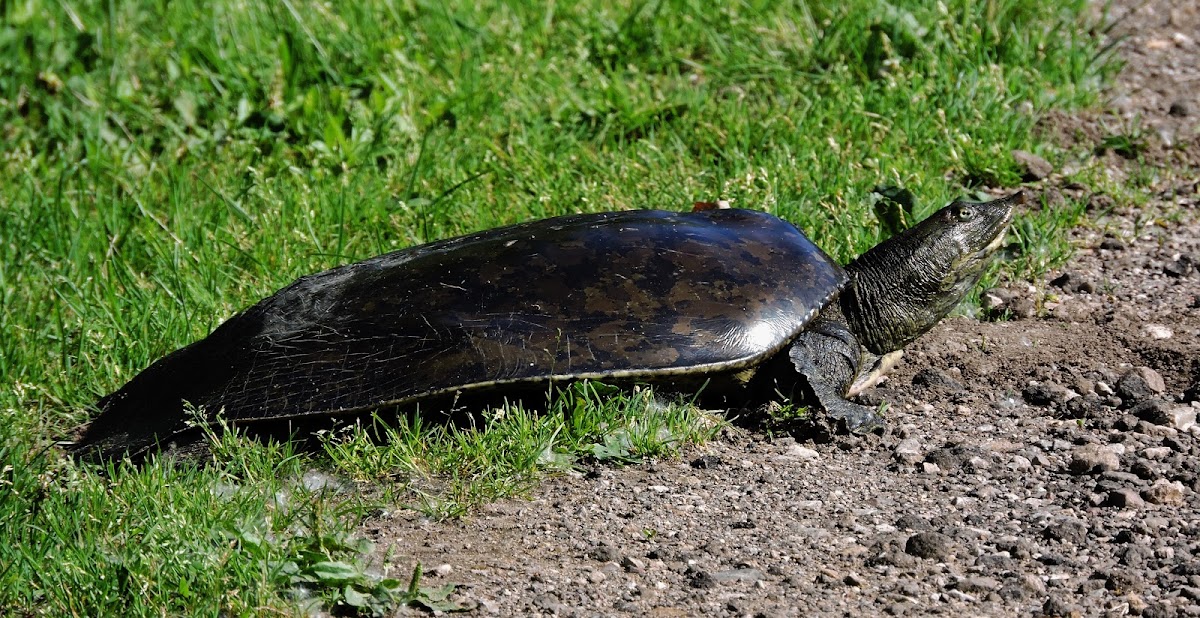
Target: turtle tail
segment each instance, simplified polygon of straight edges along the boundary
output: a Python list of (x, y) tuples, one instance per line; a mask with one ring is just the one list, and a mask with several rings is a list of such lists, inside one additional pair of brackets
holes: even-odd
[[(137, 464), (157, 448), (171, 445), (182, 448), (198, 441), (203, 434), (195, 420), (207, 421), (211, 419), (193, 419), (187, 404), (208, 408), (216, 402), (237, 369), (239, 359), (243, 357), (250, 334), (257, 331), (256, 319), (249, 313), (233, 317), (203, 339), (173, 352), (156, 361), (116, 391), (100, 399), (95, 406), (100, 414), (81, 431), (79, 439), (68, 449), (72, 456), (86, 462), (101, 464), (127, 456)], [(205, 415), (212, 416), (217, 410), (205, 410)]]

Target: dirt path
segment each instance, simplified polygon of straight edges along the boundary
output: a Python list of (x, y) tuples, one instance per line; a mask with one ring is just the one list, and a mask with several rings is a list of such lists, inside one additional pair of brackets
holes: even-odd
[[(888, 435), (815, 446), (738, 430), (680, 460), (549, 480), (528, 500), (500, 502), (463, 521), (433, 524), (403, 513), (365, 525), (396, 574), (403, 575), (419, 559), (433, 580), (464, 583), (457, 596), (483, 614), (591, 616), (808, 615), (1200, 615), (1200, 402), (1200, 187), (1200, 8), (1190, 2), (1117, 0), (1119, 51), (1127, 63), (1105, 111), (1076, 117), (1052, 116), (1043, 125), (1070, 151), (1085, 151), (1118, 128), (1143, 132), (1143, 164), (1108, 152), (1102, 161), (1115, 177), (1143, 187), (1152, 204), (1142, 209), (1094, 194), (1096, 225), (1072, 232), (1080, 250), (1071, 264), (1042, 281), (993, 294), (1018, 314), (1031, 309), (1035, 316), (1006, 322), (948, 320), (912, 347), (897, 374), (869, 396), (892, 404)], [(1053, 176), (1038, 185), (1052, 208), (1057, 195), (1085, 192)]]

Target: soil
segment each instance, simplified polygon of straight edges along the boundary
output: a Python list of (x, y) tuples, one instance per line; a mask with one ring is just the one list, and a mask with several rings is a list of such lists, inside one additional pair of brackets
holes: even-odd
[[(1092, 208), (1087, 226), (1070, 231), (1078, 251), (1067, 265), (1041, 279), (984, 293), (984, 306), (1010, 316), (1004, 322), (950, 318), (910, 347), (898, 371), (863, 399), (890, 404), (886, 434), (815, 444), (737, 427), (676, 459), (626, 467), (597, 466), (594, 471), (549, 479), (525, 499), (497, 502), (464, 519), (434, 523), (405, 510), (368, 521), (363, 532), (377, 541), (381, 569), (402, 578), (419, 560), (430, 584), (459, 583), (454, 599), (480, 614), (589, 616), (1006, 615), (1200, 615), (1200, 259), (1200, 6), (1192, 2), (1117, 0), (1110, 6), (1111, 36), (1125, 65), (1101, 110), (1045, 117), (1040, 127), (1074, 158), (1030, 187), (1042, 197), (1034, 207), (1055, 208), (1063, 195), (1088, 198)], [(1064, 180), (1062, 174), (1096, 156), (1111, 176), (1146, 195), (1146, 205), (1125, 203)], [(1123, 132), (1136, 136), (1136, 153), (1115, 145), (1096, 150), (1105, 136)]]

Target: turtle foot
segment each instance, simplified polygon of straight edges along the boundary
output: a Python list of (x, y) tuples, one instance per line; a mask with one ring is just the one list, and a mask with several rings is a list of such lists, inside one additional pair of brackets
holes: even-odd
[(836, 427), (838, 433), (860, 435), (881, 432), (884, 428), (885, 422), (872, 408), (848, 402), (826, 411), (826, 415), (832, 425)]
[(826, 443), (834, 440), (837, 435), (863, 436), (874, 433), (881, 434), (885, 427), (885, 422), (872, 408), (842, 400), (831, 406), (825, 406), (824, 412), (814, 410), (812, 415), (795, 428), (797, 435), (818, 443)]

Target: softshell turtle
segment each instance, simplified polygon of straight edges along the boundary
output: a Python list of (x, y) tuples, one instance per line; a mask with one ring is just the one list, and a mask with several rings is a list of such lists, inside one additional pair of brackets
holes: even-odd
[(384, 408), (442, 410), (467, 402), (493, 402), (545, 395), (552, 384), (584, 379), (662, 385), (669, 390), (701, 392), (730, 406), (788, 396), (806, 400), (823, 411), (813, 417), (848, 430), (866, 430), (881, 424), (871, 409), (846, 400), (855, 383), (865, 381), (881, 358), (902, 349), (944, 317), (974, 285), (1000, 241), (1021, 193), (990, 202), (953, 202), (915, 226), (878, 245), (843, 268), (788, 222), (763, 212), (729, 209), (695, 212), (629, 211), (556, 217), (425, 244), (304, 277), (223, 323), (207, 337), (163, 357), (97, 404), (100, 413), (72, 449), (86, 459), (100, 461), (128, 454), (137, 460), (158, 446), (195, 444), (201, 434), (189, 405), (200, 411), (199, 421), (249, 427), (367, 413)]

